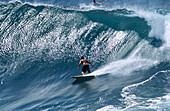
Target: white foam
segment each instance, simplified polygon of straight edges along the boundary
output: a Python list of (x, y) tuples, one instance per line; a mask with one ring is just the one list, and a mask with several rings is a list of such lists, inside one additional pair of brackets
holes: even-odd
[[(152, 108), (157, 109), (158, 102), (159, 104), (160, 102), (162, 99), (163, 98), (169, 98), (169, 96), (168, 96), (169, 94), (167, 96), (163, 97), (156, 98), (150, 99), (148, 100), (144, 98), (138, 97), (132, 93), (131, 95), (131, 91), (140, 85), (142, 85), (146, 83), (156, 77), (156, 75), (161, 74), (161, 72), (170, 72), (170, 70), (165, 70), (167, 71), (160, 71), (153, 75), (148, 79), (139, 83), (130, 85), (126, 87), (125, 86), (122, 90), (121, 96), (125, 99), (121, 99), (127, 104), (126, 109), (127, 109), (137, 105), (141, 104), (141, 103), (143, 101), (149, 102), (150, 103), (149, 106), (145, 107), (147, 109)], [(141, 101), (140, 103), (137, 102), (136, 101), (136, 100)], [(164, 101), (165, 104), (167, 101), (169, 102), (169, 100), (168, 99), (165, 103)], [(162, 105), (162, 102), (161, 103)], [(154, 106), (156, 107), (153, 107)]]
[(164, 22), (165, 22), (165, 18), (164, 16), (153, 12), (149, 12), (145, 10), (137, 10), (135, 11), (138, 16), (142, 18), (146, 18), (144, 19), (148, 22), (148, 26), (149, 24), (152, 28), (149, 34), (150, 37), (154, 37), (159, 38), (157, 39), (163, 38), (164, 33), (165, 29)]
[(84, 11), (97, 10), (101, 10), (110, 11), (118, 9), (122, 9), (126, 7), (117, 6), (111, 7), (110, 7), (103, 5), (105, 4), (101, 5), (95, 5), (92, 3), (88, 4), (82, 3), (78, 5), (80, 6), (79, 7), (80, 9), (78, 10)]
[(151, 31), (149, 33), (149, 37), (156, 37), (158, 39), (164, 40), (166, 42), (166, 46), (170, 47), (170, 38), (169, 40), (170, 32), (170, 16), (169, 14), (165, 15), (162, 15), (156, 12), (143, 10), (142, 9), (138, 10), (139, 9), (134, 9), (136, 14), (138, 14), (136, 15), (142, 18), (146, 18), (145, 19), (151, 27)]
[(20, 2), (22, 1), (20, 0), (10, 0), (9, 3)]
[(166, 42), (166, 46), (169, 47), (170, 47), (170, 15), (168, 15), (166, 20), (165, 23), (165, 32), (164, 37)]
[(87, 10), (85, 11), (94, 10), (99, 8), (101, 7), (98, 7), (92, 4), (92, 3), (88, 5), (87, 5), (83, 3), (83, 4), (78, 5), (80, 6), (80, 9), (84, 9), (84, 11)]
[(156, 64), (158, 62), (156, 61), (148, 60), (148, 59), (132, 58), (129, 58), (121, 60), (113, 62), (112, 62), (102, 67), (101, 67), (97, 70), (91, 73), (91, 75), (97, 75), (95, 76), (99, 75), (108, 74), (108, 73), (113, 75), (116, 76), (130, 76), (128, 75), (132, 74), (133, 71), (137, 70), (146, 69)]
[(107, 106), (106, 106), (102, 108), (95, 110), (98, 111), (121, 111), (123, 110), (118, 110), (120, 109), (113, 107), (115, 106), (109, 105)]
[(162, 97), (161, 97), (150, 99), (146, 102), (150, 102), (154, 104), (152, 104), (146, 108), (153, 108), (153, 107), (159, 110), (160, 111), (163, 109), (165, 109), (170, 110), (170, 94), (168, 94), (166, 95)]
[[(135, 84), (130, 85), (122, 89), (122, 94), (120, 95), (124, 98), (120, 100), (126, 104), (126, 107), (124, 108), (119, 108), (119, 107), (117, 108), (112, 105), (108, 105), (104, 107), (97, 110), (98, 111), (119, 111), (126, 110), (124, 111), (133, 110), (134, 107), (136, 111), (138, 108), (139, 110), (150, 109), (154, 109), (158, 111), (167, 110), (167, 111), (170, 110), (170, 103), (169, 105), (170, 99), (170, 94), (166, 94), (165, 96), (154, 98), (146, 99), (148, 98), (144, 99), (146, 98), (137, 97), (136, 95), (132, 94), (130, 94), (130, 91), (134, 89), (132, 88), (138, 87), (136, 86), (142, 85), (147, 82), (153, 79), (156, 75), (161, 74), (161, 72), (170, 72), (170, 70), (165, 70), (167, 71), (160, 71), (155, 74), (148, 79), (142, 82)], [(147, 106), (143, 104), (146, 103), (147, 105)]]

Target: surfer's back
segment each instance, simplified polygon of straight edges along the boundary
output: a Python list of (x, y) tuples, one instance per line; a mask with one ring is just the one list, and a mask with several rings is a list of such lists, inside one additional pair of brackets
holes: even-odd
[(80, 60), (83, 65), (88, 65), (89, 61), (85, 59), (82, 59)]

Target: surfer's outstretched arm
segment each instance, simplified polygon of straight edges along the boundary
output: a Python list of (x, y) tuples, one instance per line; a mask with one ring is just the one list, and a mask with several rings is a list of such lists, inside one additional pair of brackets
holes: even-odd
[(78, 71), (81, 64), (81, 61), (80, 60), (78, 67)]

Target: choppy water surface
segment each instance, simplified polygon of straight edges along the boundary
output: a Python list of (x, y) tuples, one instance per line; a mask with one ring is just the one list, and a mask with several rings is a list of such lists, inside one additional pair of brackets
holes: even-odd
[[(108, 1), (101, 5), (95, 5), (90, 1), (81, 0), (77, 1), (46, 1), (41, 0), (37, 1), (7, 1), (3, 0), (0, 4), (0, 93), (0, 107), (1, 111), (97, 111), (114, 111), (118, 110), (133, 111), (170, 111), (170, 32), (170, 17), (169, 0), (131, 1)], [(79, 59), (82, 55), (91, 62), (94, 66), (92, 74), (96, 75), (96, 78), (88, 81), (75, 81), (69, 76), (81, 75), (80, 70), (77, 70)]]

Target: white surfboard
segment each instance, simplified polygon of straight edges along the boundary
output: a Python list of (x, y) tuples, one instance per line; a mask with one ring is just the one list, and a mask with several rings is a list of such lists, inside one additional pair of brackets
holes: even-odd
[(79, 79), (84, 78), (93, 78), (97, 75), (86, 74), (88, 75), (81, 75), (75, 76), (71, 76), (71, 78), (77, 79), (81, 78)]

